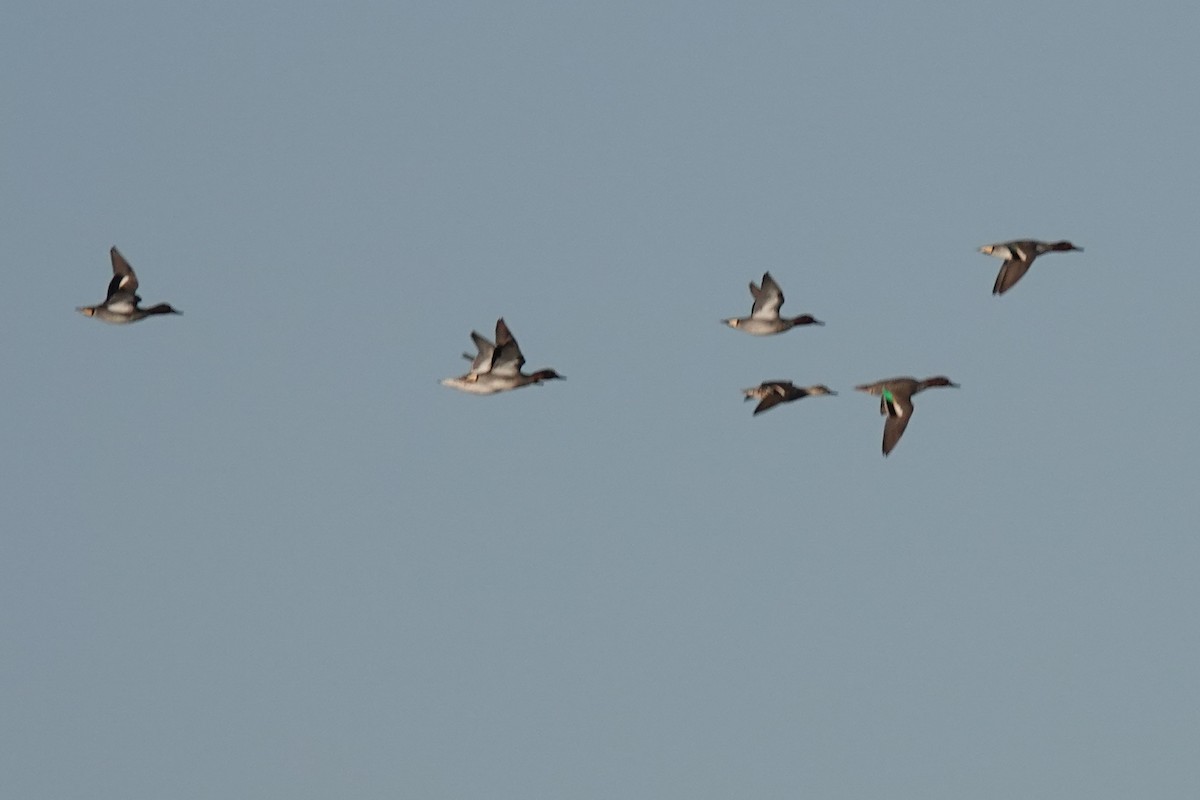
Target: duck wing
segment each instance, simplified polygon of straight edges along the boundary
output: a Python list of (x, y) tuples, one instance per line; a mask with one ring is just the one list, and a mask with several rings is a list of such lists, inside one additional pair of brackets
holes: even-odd
[(778, 386), (773, 386), (765, 393), (763, 393), (761, 401), (757, 404), (754, 410), (754, 416), (758, 416), (767, 410), (772, 409), (787, 399), (786, 392)]
[(785, 380), (763, 382), (758, 389), (758, 396), (761, 400), (754, 412), (755, 416), (781, 403), (797, 399), (804, 396), (806, 392), (801, 389), (797, 389), (791, 381)]
[(914, 410), (910, 393), (900, 391), (898, 392), (886, 389), (881, 393), (881, 413), (886, 416), (883, 441), (883, 455), (888, 455), (898, 442), (902, 435)]
[(475, 331), (471, 331), (471, 337), (477, 349), (477, 355), (473, 357), (467, 353), (463, 354), (464, 358), (472, 361), (470, 373), (481, 374), (491, 371), (496, 350), (495, 345), (488, 339)]
[(888, 416), (885, 423), (882, 444), (882, 452), (885, 457), (894, 449), (904, 432), (911, 417), (907, 414), (902, 416)]
[(1012, 258), (1005, 260), (997, 276), (993, 289), (993, 295), (1001, 295), (1014, 286), (1025, 274), (1031, 266), (1033, 259), (1032, 254), (1028, 259)]
[(785, 401), (782, 392), (774, 391), (764, 395), (759, 403), (754, 410), (753, 415), (757, 415)]
[(520, 373), (525, 361), (518, 344), (512, 335), (502, 317), (497, 321), (496, 332), (495, 354), (492, 361), (491, 372), (497, 375), (515, 375)]
[(766, 319), (778, 319), (779, 311), (785, 299), (781, 289), (772, 277), (768, 271), (763, 275), (761, 288), (753, 282), (750, 283), (750, 290), (754, 300), (750, 317)]
[(110, 249), (110, 254), (113, 270), (113, 277), (110, 282), (107, 290), (106, 303), (118, 292), (126, 292), (132, 296), (136, 296), (136, 291), (138, 287), (138, 280), (132, 268), (115, 246)]

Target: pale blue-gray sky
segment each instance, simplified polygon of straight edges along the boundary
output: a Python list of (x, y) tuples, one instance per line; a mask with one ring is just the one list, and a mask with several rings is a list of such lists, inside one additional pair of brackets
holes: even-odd
[[(1197, 628), (1197, 300), (1199, 8), (1194, 2), (1106, 3), (680, 3), (650, 3), (9, 4), (0, 29), (4, 108), (1, 213), (8, 252), (0, 497), (0, 778), (6, 796), (25, 798), (1014, 798), (1191, 798), (1200, 795), (1200, 639)], [(533, 367), (554, 366), (569, 380), (486, 399), (457, 394), (436, 382), (465, 368), (459, 354), (504, 314)], [(928, 392), (896, 453), (881, 459), (878, 402), (851, 387), (891, 375), (939, 373), (963, 386)], [(113, 328), (72, 311), (103, 298), (113, 243), (137, 268), (147, 302), (170, 301), (186, 315)], [(814, 313), (829, 324), (764, 340), (727, 330), (717, 320), (748, 311), (747, 282), (769, 268), (789, 295), (785, 311)], [(999, 263), (975, 248), (1014, 237), (1071, 238), (1086, 252), (1047, 256), (1003, 299), (989, 293)], [(825, 383), (842, 392), (751, 416), (738, 391), (768, 377)]]

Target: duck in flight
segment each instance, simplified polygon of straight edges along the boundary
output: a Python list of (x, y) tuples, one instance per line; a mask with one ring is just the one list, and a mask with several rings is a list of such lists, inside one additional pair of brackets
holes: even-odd
[(1066, 240), (1050, 243), (1033, 240), (1017, 240), (1008, 242), (985, 245), (979, 249), (981, 253), (1004, 259), (993, 288), (993, 295), (1001, 295), (1013, 287), (1025, 274), (1038, 256), (1048, 252), (1082, 251), (1083, 249)]
[(957, 388), (959, 386), (943, 375), (920, 380), (910, 377), (897, 377), (855, 387), (859, 391), (881, 397), (880, 413), (886, 417), (882, 446), (882, 452), (885, 457), (894, 449), (904, 432), (914, 410), (912, 396), (928, 388), (948, 386)]
[(754, 300), (751, 313), (748, 317), (732, 318), (721, 321), (730, 327), (757, 336), (778, 334), (801, 325), (824, 325), (824, 323), (807, 314), (791, 318), (780, 317), (779, 311), (785, 299), (781, 289), (769, 272), (765, 272), (762, 278), (761, 287), (752, 280), (749, 284), (750, 292)]
[(113, 272), (113, 276), (109, 283), (106, 298), (103, 303), (92, 306), (77, 307), (77, 311), (89, 317), (95, 317), (106, 322), (116, 324), (132, 323), (153, 315), (166, 314), (182, 314), (165, 302), (148, 308), (140, 308), (141, 297), (136, 294), (139, 283), (134, 271), (114, 245), (110, 251)]
[(757, 415), (781, 403), (794, 401), (807, 396), (836, 395), (836, 392), (823, 385), (815, 385), (807, 387), (797, 387), (790, 381), (780, 380), (762, 382), (759, 386), (743, 389), (746, 401), (758, 399), (760, 401), (752, 415)]
[(478, 351), (476, 356), (464, 353), (464, 358), (473, 361), (470, 370), (462, 376), (440, 380), (443, 385), (468, 393), (484, 395), (506, 391), (548, 380), (565, 378), (552, 369), (542, 369), (530, 374), (520, 372), (526, 360), (503, 318), (499, 318), (496, 324), (494, 343), (473, 330), (471, 335)]

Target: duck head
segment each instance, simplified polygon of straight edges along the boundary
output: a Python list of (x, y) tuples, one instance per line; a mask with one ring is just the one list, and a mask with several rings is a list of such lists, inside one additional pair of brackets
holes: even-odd
[(161, 303), (152, 307), (145, 309), (146, 315), (161, 314), (182, 314), (182, 312), (175, 309), (170, 305), (166, 303)]
[(808, 325), (814, 325), (823, 326), (825, 323), (807, 314), (803, 314), (792, 319), (793, 326)]

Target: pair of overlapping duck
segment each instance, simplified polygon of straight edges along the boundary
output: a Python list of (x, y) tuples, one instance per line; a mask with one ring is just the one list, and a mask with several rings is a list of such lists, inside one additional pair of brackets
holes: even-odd
[[(496, 322), (494, 342), (474, 331), (470, 332), (478, 354), (462, 354), (472, 364), (466, 374), (440, 381), (443, 385), (472, 394), (493, 394), (565, 377), (549, 368), (526, 374), (522, 370), (526, 360), (503, 317)], [(898, 443), (914, 410), (912, 396), (930, 387), (958, 386), (943, 375), (919, 380), (905, 375), (858, 386), (854, 389), (880, 397), (880, 414), (886, 417), (882, 446), (883, 456), (887, 456)], [(165, 303), (141, 309), (136, 273), (115, 247), (110, 250), (113, 272), (104, 303), (77, 308), (78, 312), (115, 324), (135, 322), (153, 315), (182, 313)], [(749, 282), (753, 303), (750, 316), (722, 320), (729, 327), (756, 336), (776, 335), (800, 326), (825, 324), (808, 314), (789, 318), (779, 316), (785, 295), (768, 271), (759, 284)], [(982, 246), (979, 252), (1004, 259), (993, 288), (993, 295), (1002, 295), (1023, 277), (1037, 256), (1050, 252), (1083, 250), (1066, 240), (1050, 243), (1033, 240), (1019, 240)], [(821, 384), (801, 388), (786, 380), (771, 380), (743, 390), (746, 400), (758, 400), (755, 415), (781, 404), (810, 396), (837, 394)]]

